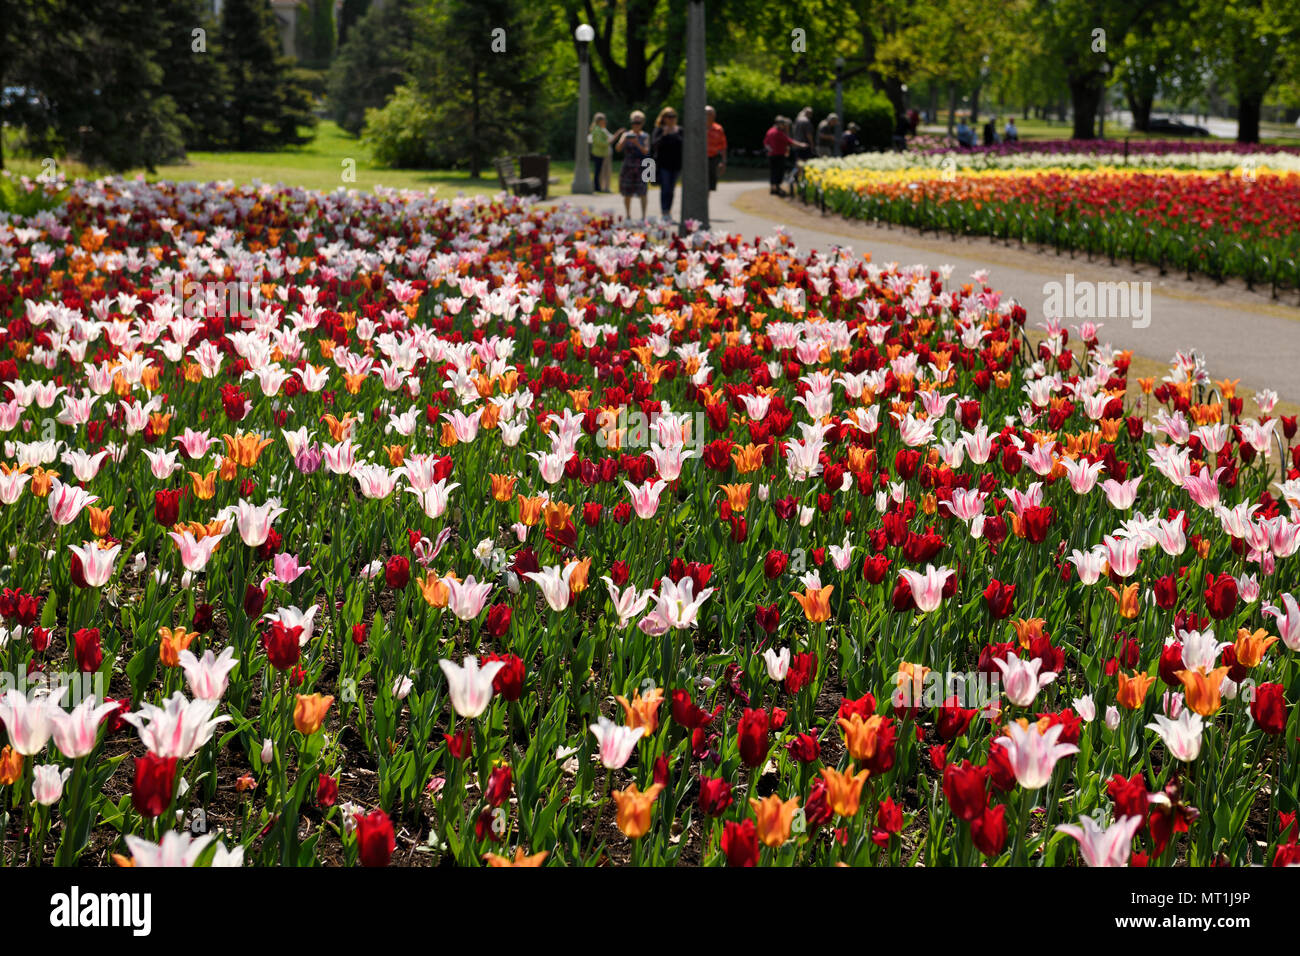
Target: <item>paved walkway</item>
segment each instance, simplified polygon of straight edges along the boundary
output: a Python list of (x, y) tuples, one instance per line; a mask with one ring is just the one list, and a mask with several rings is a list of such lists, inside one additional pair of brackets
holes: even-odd
[[(924, 263), (934, 268), (945, 262), (954, 266), (954, 281), (982, 268), (990, 271), (989, 285), (1016, 299), (1029, 311), (1031, 329), (1044, 320), (1045, 284), (1066, 282), (1070, 273), (1076, 282), (1150, 282), (1150, 325), (1136, 329), (1128, 319), (1102, 319), (1101, 338), (1146, 360), (1141, 375), (1156, 372), (1180, 350), (1195, 348), (1205, 357), (1211, 377), (1241, 379), (1239, 394), (1250, 395), (1258, 388), (1273, 388), (1288, 405), (1300, 402), (1300, 311), (1294, 291), (1280, 304), (1271, 300), (1267, 292), (1250, 292), (1242, 285), (1221, 287), (1206, 279), (1187, 280), (1181, 273), (1161, 277), (1153, 266), (1111, 266), (1105, 261), (1019, 248), (984, 238), (949, 240), (822, 215), (816, 209), (770, 195), (765, 184), (750, 182), (721, 183), (711, 202), (711, 228), (739, 234), (749, 240), (770, 234), (777, 225), (783, 226), (802, 250), (837, 245), (870, 255), (873, 262)], [(597, 194), (560, 199), (594, 210), (622, 212), (622, 200), (618, 195)], [(658, 212), (658, 190), (651, 189), (647, 204), (652, 215)]]

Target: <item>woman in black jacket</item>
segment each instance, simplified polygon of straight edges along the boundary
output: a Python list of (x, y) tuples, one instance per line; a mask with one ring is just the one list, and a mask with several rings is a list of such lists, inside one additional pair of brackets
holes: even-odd
[(656, 166), (656, 176), (660, 189), (660, 201), (661, 215), (664, 221), (671, 221), (671, 210), (682, 167), (682, 131), (677, 122), (677, 114), (671, 107), (665, 107), (658, 116), (652, 139), (652, 153)]

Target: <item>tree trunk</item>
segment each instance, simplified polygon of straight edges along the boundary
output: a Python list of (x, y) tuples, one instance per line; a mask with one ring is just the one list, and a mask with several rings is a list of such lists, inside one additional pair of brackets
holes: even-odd
[(971, 95), (971, 109), (969, 122), (973, 126), (977, 125), (978, 119), (979, 102), (981, 89), (981, 85), (977, 83), (973, 88)]
[(1238, 100), (1238, 125), (1237, 142), (1254, 144), (1260, 141), (1260, 127), (1262, 94), (1257, 95), (1241, 95)]
[(1141, 132), (1149, 132), (1150, 120), (1153, 98), (1144, 92), (1139, 93), (1132, 90), (1126, 90), (1126, 96), (1132, 117), (1133, 130)]
[(471, 68), (470, 78), (471, 82), (470, 144), (469, 161), (471, 179), (477, 180), (481, 178), (481, 144), (479, 138), (480, 107), (479, 102), (479, 71), (476, 63)]
[(1103, 79), (1103, 75), (1094, 70), (1087, 73), (1070, 76), (1068, 82), (1074, 114), (1072, 138), (1082, 140), (1096, 139), (1095, 123), (1101, 98)]
[(957, 100), (955, 84), (949, 83), (949, 90), (948, 118), (947, 127), (947, 134), (950, 138), (954, 132), (956, 106)]

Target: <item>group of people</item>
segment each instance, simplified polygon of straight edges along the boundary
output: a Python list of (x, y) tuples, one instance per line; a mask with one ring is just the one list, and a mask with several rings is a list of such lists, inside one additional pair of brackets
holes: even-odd
[[(652, 183), (660, 186), (660, 211), (663, 222), (671, 221), (671, 211), (683, 164), (683, 132), (674, 109), (666, 106), (657, 116), (653, 130), (649, 134), (644, 130), (646, 115), (638, 109), (629, 116), (629, 129), (608, 130), (606, 114), (596, 113), (588, 135), (593, 169), (594, 191), (608, 193), (612, 155), (617, 152), (622, 158), (618, 181), (619, 191), (623, 198), (626, 216), (630, 219), (633, 198), (640, 198), (641, 219), (646, 219), (648, 186)], [(725, 170), (727, 143), (725, 131), (718, 122), (714, 108), (710, 106), (706, 109), (708, 175), (710, 192), (715, 190), (718, 178)]]
[(785, 196), (784, 184), (798, 162), (815, 157), (832, 156), (836, 154), (836, 141), (839, 141), (840, 155), (849, 155), (861, 150), (860, 126), (851, 122), (841, 130), (840, 117), (832, 112), (814, 126), (812, 107), (803, 107), (793, 121), (784, 115), (778, 115), (764, 137), (764, 144), (769, 162), (770, 193)]
[[(1018, 142), (1019, 134), (1014, 117), (1009, 116), (1001, 137), (997, 131), (997, 117), (993, 116), (986, 121), (983, 128), (983, 145), (990, 146), (1003, 142)], [(974, 148), (976, 144), (976, 133), (974, 127), (963, 117), (959, 120), (956, 132), (958, 145), (963, 148)]]

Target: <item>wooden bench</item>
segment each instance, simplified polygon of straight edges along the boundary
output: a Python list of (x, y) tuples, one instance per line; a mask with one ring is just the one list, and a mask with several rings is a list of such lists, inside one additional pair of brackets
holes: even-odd
[(493, 164), (498, 174), (503, 190), (517, 196), (534, 196), (545, 197), (546, 191), (546, 184), (537, 176), (521, 177), (518, 173), (516, 161), (513, 157), (500, 157), (493, 160)]

